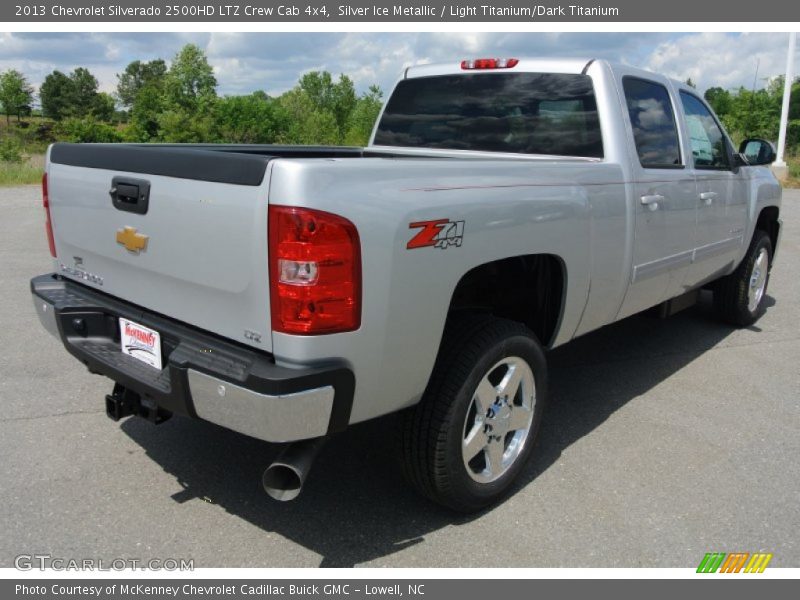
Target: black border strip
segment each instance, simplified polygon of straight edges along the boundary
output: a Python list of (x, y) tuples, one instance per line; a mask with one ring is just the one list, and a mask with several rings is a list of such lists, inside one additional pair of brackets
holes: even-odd
[(270, 155), (262, 156), (244, 153), (215, 151), (200, 147), (151, 146), (104, 144), (88, 144), (56, 143), (51, 148), (49, 160), (53, 163), (71, 166), (156, 175), (203, 181), (252, 186), (259, 186), (263, 181), (268, 162), (274, 157)]

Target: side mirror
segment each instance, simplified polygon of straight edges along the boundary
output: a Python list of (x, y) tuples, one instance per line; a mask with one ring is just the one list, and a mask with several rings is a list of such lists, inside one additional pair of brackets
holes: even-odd
[(776, 160), (776, 150), (772, 143), (762, 139), (754, 138), (750, 138), (744, 140), (739, 147), (739, 153), (745, 160), (747, 164), (753, 166), (770, 164)]

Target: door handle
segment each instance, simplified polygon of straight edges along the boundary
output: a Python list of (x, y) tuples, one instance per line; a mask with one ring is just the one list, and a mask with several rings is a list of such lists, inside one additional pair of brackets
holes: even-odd
[(150, 184), (148, 180), (130, 178), (119, 176), (115, 176), (112, 180), (112, 186), (109, 191), (113, 205), (117, 210), (139, 214), (146, 214), (148, 209), (149, 203)]
[(654, 211), (658, 209), (659, 203), (665, 200), (664, 196), (659, 194), (654, 194), (652, 195), (645, 195), (641, 196), (640, 200), (641, 204), (647, 206), (650, 211)]
[(707, 206), (712, 204), (713, 200), (717, 197), (717, 193), (710, 191), (700, 193), (699, 197)]

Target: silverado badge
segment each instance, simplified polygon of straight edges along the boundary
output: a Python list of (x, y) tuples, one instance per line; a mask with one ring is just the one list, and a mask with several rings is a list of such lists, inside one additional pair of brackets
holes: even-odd
[(135, 227), (125, 226), (123, 229), (117, 230), (116, 237), (117, 243), (121, 244), (129, 251), (137, 254), (141, 251), (146, 249), (149, 237), (149, 236), (138, 233)]

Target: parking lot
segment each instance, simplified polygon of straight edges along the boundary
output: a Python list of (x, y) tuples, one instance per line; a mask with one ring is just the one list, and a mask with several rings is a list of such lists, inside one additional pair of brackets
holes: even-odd
[(767, 314), (753, 327), (737, 331), (712, 319), (708, 300), (665, 321), (638, 315), (551, 352), (551, 402), (544, 416), (537, 454), (511, 497), (493, 509), (468, 519), (437, 508), (406, 488), (393, 461), (392, 418), (354, 427), (331, 441), (320, 456), (298, 501), (282, 504), (269, 500), (260, 487), (261, 474), (277, 447), (201, 422), (177, 417), (158, 427), (137, 418), (114, 423), (105, 416), (103, 400), (112, 382), (90, 374), (41, 328), (31, 305), (28, 279), (51, 269), (38, 187), (0, 188), (0, 263), (4, 267), (0, 289), (0, 478), (0, 567), (13, 566), (15, 555), (41, 553), (63, 558), (194, 559), (195, 567), (401, 566), (406, 567), (695, 567), (707, 551), (773, 552), (771, 567), (800, 567), (800, 282), (800, 190), (784, 194), (784, 235), (770, 283)]

